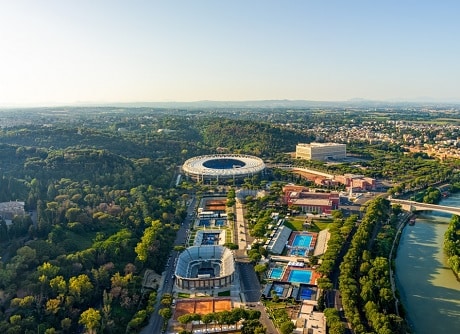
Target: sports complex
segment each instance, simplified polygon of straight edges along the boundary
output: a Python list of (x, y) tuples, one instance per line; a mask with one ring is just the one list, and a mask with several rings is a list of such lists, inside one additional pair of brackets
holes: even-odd
[(235, 277), (235, 265), (232, 252), (228, 248), (218, 245), (202, 245), (200, 246), (193, 246), (188, 248), (181, 253), (178, 259), (175, 273), (176, 281), (176, 286), (182, 289), (206, 289), (224, 287), (232, 283)]
[(238, 154), (219, 154), (215, 155), (207, 155), (194, 157), (185, 161), (182, 167), (183, 172), (191, 179), (202, 182), (215, 180), (216, 181), (233, 179), (234, 180), (241, 180), (247, 177), (256, 175), (264, 171), (265, 167), (263, 160), (255, 156)]

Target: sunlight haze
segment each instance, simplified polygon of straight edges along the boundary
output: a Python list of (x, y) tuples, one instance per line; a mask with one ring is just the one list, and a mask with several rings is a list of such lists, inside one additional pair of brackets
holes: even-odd
[(215, 100), (220, 101), (292, 99), (323, 101), (342, 101), (355, 98), (378, 100), (460, 102), (459, 82), (460, 78), (459, 49), (460, 22), (458, 16), (460, 6), (457, 1), (246, 1), (104, 1), (0, 0), (1, 57), (0, 66), (0, 106), (94, 103)]

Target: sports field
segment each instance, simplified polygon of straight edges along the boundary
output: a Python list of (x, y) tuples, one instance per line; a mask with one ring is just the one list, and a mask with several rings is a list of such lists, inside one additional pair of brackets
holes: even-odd
[(177, 318), (185, 314), (190, 314), (194, 313), (199, 314), (204, 314), (216, 312), (220, 312), (226, 310), (230, 311), (232, 308), (232, 303), (229, 298), (207, 299), (203, 299), (184, 299), (176, 301), (176, 306), (174, 316), (174, 320), (177, 320)]
[(205, 205), (205, 210), (208, 211), (220, 211), (225, 212), (226, 208), (226, 199), (221, 199), (223, 200), (218, 199), (215, 199), (211, 200), (206, 200)]

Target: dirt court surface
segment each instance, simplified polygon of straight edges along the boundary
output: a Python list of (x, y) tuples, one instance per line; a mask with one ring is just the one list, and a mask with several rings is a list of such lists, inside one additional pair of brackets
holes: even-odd
[(177, 320), (177, 318), (185, 314), (189, 314), (193, 313), (200, 314), (206, 314), (214, 312), (219, 312), (232, 309), (232, 304), (231, 299), (221, 298), (217, 299), (184, 299), (176, 301), (176, 306), (174, 316), (174, 320)]
[(223, 200), (208, 200), (206, 201), (204, 206), (206, 211), (225, 211), (226, 207), (226, 201), (225, 199)]
[(231, 310), (231, 304), (230, 300), (215, 300), (214, 303), (214, 312), (219, 312), (227, 310)]

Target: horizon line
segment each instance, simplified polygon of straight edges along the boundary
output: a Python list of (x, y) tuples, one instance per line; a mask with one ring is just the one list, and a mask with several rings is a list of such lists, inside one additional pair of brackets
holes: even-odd
[(0, 108), (4, 109), (25, 108), (47, 108), (70, 107), (103, 107), (120, 106), (135, 105), (149, 107), (149, 105), (159, 104), (160, 105), (175, 104), (190, 105), (204, 103), (213, 104), (211, 103), (220, 104), (263, 103), (296, 103), (319, 104), (335, 104), (344, 103), (348, 104), (352, 103), (361, 104), (369, 103), (380, 104), (460, 104), (460, 100), (454, 99), (418, 98), (412, 99), (392, 99), (384, 100), (360, 98), (352, 98), (345, 100), (319, 100), (297, 99), (266, 99), (232, 100), (212, 100), (208, 99), (202, 100), (178, 101), (171, 100), (165, 101), (141, 101), (119, 102), (114, 101), (110, 102), (83, 101), (67, 102), (43, 102), (21, 103), (10, 103), (0, 104)]

